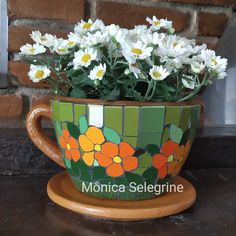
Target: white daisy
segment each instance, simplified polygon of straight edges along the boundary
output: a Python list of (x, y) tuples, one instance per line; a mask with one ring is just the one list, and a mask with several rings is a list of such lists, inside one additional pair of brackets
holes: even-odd
[(147, 16), (146, 21), (148, 21), (151, 25), (151, 29), (155, 30), (159, 30), (161, 28), (167, 29), (171, 29), (172, 27), (172, 21), (168, 21), (167, 19), (157, 19), (156, 15), (155, 17), (154, 15), (152, 19), (148, 17)]
[(105, 63), (94, 67), (90, 72), (89, 77), (92, 80), (102, 80), (103, 77), (106, 72), (106, 65)]
[(74, 29), (75, 33), (85, 33), (89, 31), (89, 32), (97, 30), (102, 29), (105, 27), (104, 23), (100, 20), (97, 19), (94, 23), (90, 18), (87, 22), (82, 20), (80, 21), (82, 22), (78, 22)]
[(170, 73), (164, 68), (161, 66), (155, 66), (155, 65), (150, 69), (149, 74), (152, 78), (154, 80), (160, 81), (165, 79)]
[(20, 49), (20, 54), (27, 55), (35, 55), (43, 53), (47, 50), (46, 49), (43, 45), (38, 44), (40, 43), (36, 43), (32, 45), (30, 44), (23, 45)]
[(81, 66), (88, 67), (91, 63), (92, 61), (97, 59), (97, 51), (95, 49), (91, 48), (87, 48), (83, 50), (82, 49), (78, 51), (74, 54), (73, 65), (74, 63), (74, 69), (78, 69)]
[(198, 74), (203, 71), (203, 70), (205, 67), (206, 66), (202, 63), (196, 62), (198, 61), (194, 61), (189, 65), (191, 65), (191, 69), (194, 73)]
[(55, 39), (53, 47), (51, 50), (53, 52), (55, 52), (60, 55), (65, 55), (69, 53), (69, 52), (68, 48), (69, 50), (68, 42), (70, 41), (66, 40), (65, 40), (61, 38), (57, 38), (59, 39)]
[(185, 88), (192, 89), (194, 89), (196, 86), (196, 78), (190, 75), (183, 75), (182, 80), (182, 84), (183, 84)]
[(139, 40), (135, 43), (124, 43), (120, 46), (122, 46), (122, 52), (127, 61), (131, 64), (133, 64), (135, 63), (137, 59), (143, 59), (147, 58), (151, 56), (151, 53), (153, 49), (152, 47), (148, 47), (147, 44)]
[(213, 71), (218, 74), (218, 78), (221, 79), (222, 79), (226, 76), (226, 72), (225, 71), (227, 67), (228, 61), (227, 59), (223, 58), (219, 57), (221, 56), (216, 56), (215, 51), (208, 49), (201, 51), (201, 56), (205, 64), (210, 70), (211, 71)]
[(56, 37), (57, 36), (54, 36), (50, 34), (46, 33), (47, 34), (42, 35), (40, 31), (32, 31), (32, 33), (30, 35), (33, 40), (37, 43), (41, 44), (47, 47), (51, 47), (53, 44)]
[(30, 65), (30, 71), (28, 73), (29, 78), (35, 83), (39, 82), (44, 79), (48, 77), (49, 76), (51, 72), (47, 66), (35, 65)]

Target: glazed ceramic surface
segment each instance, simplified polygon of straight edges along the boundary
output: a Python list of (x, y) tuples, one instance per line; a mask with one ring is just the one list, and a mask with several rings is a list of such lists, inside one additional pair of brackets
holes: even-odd
[[(98, 197), (114, 199), (132, 199), (136, 200), (145, 199), (156, 197), (155, 192), (135, 192), (130, 190), (130, 183), (154, 185), (159, 184), (170, 183), (178, 174), (182, 166), (186, 159), (192, 144), (198, 124), (200, 109), (200, 105), (147, 105), (124, 105), (110, 104), (101, 105), (90, 103), (86, 104), (78, 102), (51, 100), (52, 118), (57, 138), (65, 165), (71, 178), (79, 191), (82, 191), (82, 187), (87, 187), (86, 193)], [(102, 185), (112, 186), (114, 185), (125, 186), (125, 191), (113, 191), (108, 189), (101, 191)], [(92, 184), (98, 188), (90, 188)]]

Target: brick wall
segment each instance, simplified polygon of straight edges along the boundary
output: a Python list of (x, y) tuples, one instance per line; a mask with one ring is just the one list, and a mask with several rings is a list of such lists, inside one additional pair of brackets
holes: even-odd
[(101, 18), (106, 24), (115, 23), (125, 27), (132, 27), (137, 24), (144, 24), (146, 16), (156, 15), (160, 18), (167, 18), (174, 21), (174, 26), (179, 34), (192, 38), (196, 38), (199, 43), (206, 42), (210, 48), (216, 49), (218, 38), (221, 37), (232, 17), (233, 10), (236, 8), (236, 0), (230, 0), (145, 0), (112, 0), (108, 1), (96, 0), (72, 0), (68, 1), (62, 0), (8, 0), (9, 30), (9, 88), (6, 90), (0, 90), (0, 127), (24, 127), (25, 116), (31, 105), (37, 103), (41, 99), (45, 101), (50, 98), (47, 84), (42, 83), (34, 84), (27, 78), (28, 66), (18, 60), (19, 57), (17, 53), (21, 45), (31, 41), (29, 35), (30, 31), (39, 29), (43, 32), (49, 32), (61, 37), (66, 36), (69, 31), (73, 29), (73, 24), (82, 19), (94, 18)]

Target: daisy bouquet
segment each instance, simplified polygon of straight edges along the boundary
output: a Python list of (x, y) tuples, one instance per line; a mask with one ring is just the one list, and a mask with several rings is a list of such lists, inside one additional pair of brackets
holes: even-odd
[(20, 52), (23, 60), (30, 64), (29, 78), (36, 83), (44, 80), (51, 84), (52, 91), (58, 95), (85, 98), (98, 98), (112, 100), (160, 101), (169, 101), (178, 102), (192, 99), (201, 89), (202, 87), (210, 85), (214, 79), (223, 79), (226, 75), (227, 59), (216, 56), (215, 51), (208, 49), (205, 44), (197, 46), (195, 40), (187, 39), (176, 35), (172, 26), (172, 22), (165, 19), (158, 19), (154, 16), (146, 19), (150, 25), (139, 25), (132, 29), (126, 29), (114, 24), (106, 26), (101, 20), (91, 21), (93, 20), (82, 21), (75, 25), (74, 32), (70, 32), (67, 39), (59, 38), (50, 34), (46, 34), (42, 35), (38, 30), (31, 33), (31, 37), (35, 43), (33, 45), (27, 44), (21, 47)]

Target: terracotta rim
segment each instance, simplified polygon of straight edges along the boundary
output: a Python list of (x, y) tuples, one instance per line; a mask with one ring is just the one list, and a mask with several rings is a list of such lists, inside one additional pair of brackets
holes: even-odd
[(117, 106), (121, 105), (126, 106), (124, 105), (137, 106), (157, 106), (155, 105), (162, 106), (186, 106), (201, 105), (201, 101), (197, 100), (185, 102), (141, 102), (137, 101), (119, 100), (113, 101), (109, 100), (97, 99), (79, 98), (67, 97), (59, 96), (55, 96), (51, 99), (54, 100), (56, 100), (68, 102), (77, 102), (83, 104), (87, 104), (106, 105), (110, 105)]

